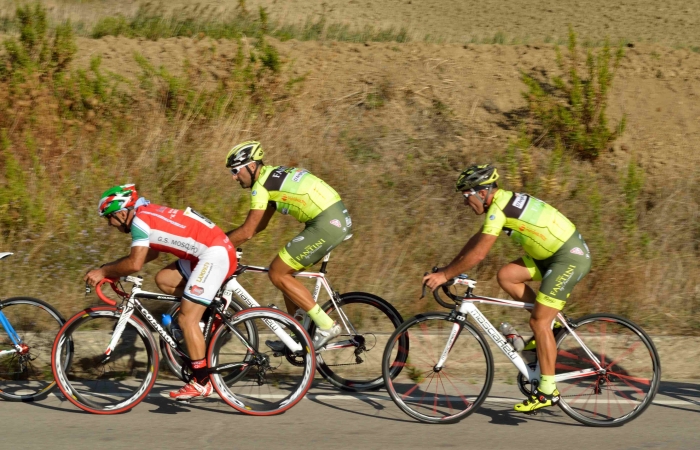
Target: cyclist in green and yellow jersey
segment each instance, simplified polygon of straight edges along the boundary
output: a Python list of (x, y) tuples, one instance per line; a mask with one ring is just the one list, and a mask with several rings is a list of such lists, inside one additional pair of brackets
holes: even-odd
[[(352, 236), (352, 221), (345, 206), (337, 192), (325, 182), (304, 169), (280, 166), (267, 166), (263, 164), (263, 150), (259, 142), (249, 141), (233, 147), (226, 156), (226, 166), (242, 187), (251, 189), (251, 208), (243, 225), (227, 234), (234, 246), (238, 246), (266, 228), (275, 211), (292, 216), (306, 225), (304, 230), (283, 247), (270, 265), (269, 276), (273, 284), (283, 292), (288, 312), (294, 314), (295, 306), (304, 309), (317, 326), (313, 340), (315, 348), (319, 349), (340, 334), (341, 328), (315, 303), (311, 294), (292, 274), (318, 262), (330, 251), (342, 242)], [(274, 351), (282, 351), (285, 345), (279, 341), (266, 341), (267, 345)]]
[[(515, 300), (535, 304), (529, 323), (533, 332), (542, 375), (538, 386), (534, 388), (532, 397), (515, 406), (516, 411), (529, 412), (558, 403), (559, 395), (554, 380), (557, 351), (554, 336), (551, 329), (555, 317), (564, 306), (573, 288), (590, 270), (591, 262), (589, 249), (574, 224), (556, 209), (544, 202), (527, 194), (515, 193), (497, 188), (498, 172), (491, 165), (475, 165), (464, 170), (457, 179), (456, 188), (463, 193), (465, 205), (469, 206), (478, 215), (486, 214), (485, 222), (480, 232), (473, 236), (448, 266), (424, 277), (424, 282), (432, 291), (452, 278), (471, 269), (483, 260), (502, 231), (523, 247), (527, 254), (498, 270), (497, 279), (501, 287)], [(537, 295), (525, 282), (533, 280), (542, 282)]]

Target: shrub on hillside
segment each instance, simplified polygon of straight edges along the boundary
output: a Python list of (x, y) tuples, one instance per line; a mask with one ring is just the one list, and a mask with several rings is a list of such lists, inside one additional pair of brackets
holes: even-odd
[(555, 76), (548, 80), (537, 79), (534, 75), (523, 73), (522, 78), (528, 89), (523, 95), (527, 102), (530, 113), (537, 126), (541, 127), (540, 136), (547, 137), (552, 145), (558, 140), (562, 145), (584, 159), (595, 159), (605, 147), (625, 130), (625, 116), (612, 130), (608, 126), (606, 112), (608, 104), (608, 95), (615, 73), (624, 54), (622, 46), (612, 55), (608, 40), (596, 55), (589, 48), (585, 63), (585, 74), (581, 74), (578, 48), (574, 31), (569, 29), (568, 55), (564, 57), (557, 46), (557, 65), (564, 76)]

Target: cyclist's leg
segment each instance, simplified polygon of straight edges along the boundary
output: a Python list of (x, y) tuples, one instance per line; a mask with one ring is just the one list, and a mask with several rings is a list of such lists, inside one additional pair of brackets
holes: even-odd
[(533, 411), (542, 407), (551, 406), (557, 403), (560, 397), (554, 382), (555, 368), (557, 352), (555, 339), (551, 331), (551, 325), (558, 312), (562, 310), (574, 287), (590, 270), (591, 264), (588, 248), (579, 233), (575, 231), (571, 238), (549, 259), (539, 263), (548, 263), (536, 300), (535, 307), (531, 316), (530, 324), (537, 342), (537, 354), (541, 371), (541, 379), (538, 388), (533, 390), (532, 398), (515, 406), (516, 411), (526, 412)]
[(534, 304), (536, 297), (534, 290), (524, 283), (527, 281), (541, 280), (541, 275), (537, 266), (530, 256), (525, 256), (509, 263), (501, 268), (497, 275), (497, 280), (502, 289), (515, 300)]
[(223, 281), (235, 270), (236, 264), (235, 250), (222, 246), (212, 246), (201, 256), (188, 279), (184, 290), (183, 299), (178, 317), (178, 323), (183, 332), (184, 338), (191, 361), (191, 366), (194, 376), (193, 381), (181, 389), (170, 393), (171, 398), (186, 400), (198, 396), (207, 396), (211, 394), (212, 390), (205, 358), (206, 350), (203, 333), (199, 327), (199, 323), (202, 316), (218, 291)]
[(156, 284), (161, 291), (166, 294), (182, 297), (187, 281), (191, 274), (191, 261), (181, 259), (168, 265), (162, 269), (156, 274), (155, 279)]

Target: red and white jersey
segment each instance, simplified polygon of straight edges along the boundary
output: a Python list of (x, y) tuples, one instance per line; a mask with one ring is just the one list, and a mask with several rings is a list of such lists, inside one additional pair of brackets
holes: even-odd
[(136, 208), (135, 215), (131, 225), (132, 246), (146, 246), (158, 251), (170, 253), (179, 258), (197, 262), (210, 247), (224, 247), (230, 252), (235, 251), (228, 238), (220, 228), (216, 226), (213, 222), (189, 207), (184, 211), (154, 204), (148, 204)]

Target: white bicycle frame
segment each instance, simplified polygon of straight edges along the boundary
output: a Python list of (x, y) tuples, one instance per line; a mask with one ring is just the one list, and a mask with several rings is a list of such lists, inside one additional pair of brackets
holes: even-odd
[[(314, 302), (318, 302), (322, 287), (329, 296), (336, 309), (345, 329), (350, 336), (358, 335), (356, 331), (345, 314), (339, 306), (332, 289), (326, 278), (325, 273), (321, 272), (295, 272), (292, 276), (303, 278), (312, 278), (316, 279), (315, 286), (312, 295)], [(261, 306), (243, 287), (238, 281), (236, 276), (226, 283), (222, 296), (228, 304), (232, 299), (232, 294), (236, 296), (239, 300), (249, 307), (252, 308)], [(316, 350), (316, 353), (331, 350), (355, 346), (354, 339), (349, 339), (328, 344), (321, 349)], [(270, 268), (261, 266), (246, 266), (245, 272), (258, 273), (268, 273)], [(302, 322), (303, 328), (308, 328), (311, 320), (306, 313)], [(322, 262), (328, 262), (330, 256), (330, 252), (324, 256)], [(286, 341), (281, 335), (276, 332), (274, 333), (279, 337), (289, 346)], [(239, 252), (239, 259), (242, 253)]]
[[(477, 296), (464, 297), (462, 302), (455, 310), (457, 314), (456, 321), (453, 326), (444, 350), (435, 368), (440, 370), (447, 361), (449, 354), (461, 328), (460, 322), (466, 321), (468, 314), (472, 317), (490, 339), (509, 359), (528, 380), (532, 381), (540, 379), (540, 369), (538, 361), (534, 369), (530, 368), (518, 352), (478, 309), (476, 303), (488, 304), (530, 310), (534, 308), (533, 304), (510, 300)], [(598, 375), (598, 374), (606, 372), (600, 361), (588, 348), (576, 333), (568, 324), (566, 319), (560, 311), (557, 315), (557, 320), (561, 323), (581, 346), (597, 369), (587, 369), (563, 373), (555, 375), (555, 382)], [(476, 286), (477, 281), (457, 278), (455, 284), (464, 285), (472, 289)]]
[[(136, 297), (140, 295), (150, 295), (152, 299), (173, 300), (174, 296), (159, 294), (141, 290), (142, 281), (141, 277), (129, 276), (120, 278), (124, 281), (133, 283), (133, 287), (130, 295), (123, 307), (122, 311), (107, 348), (104, 353), (108, 357), (116, 346), (125, 328), (128, 321), (137, 307), (140, 313), (168, 344), (174, 349), (178, 348), (177, 344), (170, 335), (166, 332), (158, 321), (140, 303)], [(268, 319), (262, 319), (263, 321), (280, 340), (291, 350), (295, 352), (302, 350), (302, 346), (297, 342), (275, 322)], [(250, 352), (254, 352), (254, 349), (249, 348)], [(235, 320), (231, 323), (236, 324)]]

